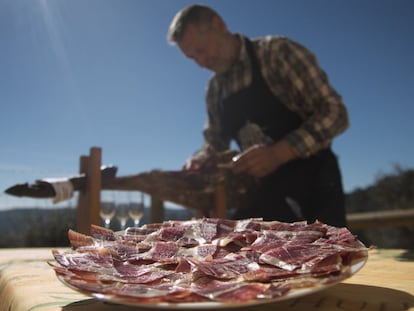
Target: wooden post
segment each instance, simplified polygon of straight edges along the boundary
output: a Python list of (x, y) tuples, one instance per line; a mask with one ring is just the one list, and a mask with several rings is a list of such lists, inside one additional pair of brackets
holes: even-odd
[(97, 147), (92, 147), (90, 151), (88, 170), (87, 187), (89, 195), (89, 214), (90, 224), (100, 225), (100, 217), (99, 213), (100, 209), (100, 201), (101, 183), (102, 185), (101, 176), (101, 148)]
[[(90, 223), (88, 209), (88, 203), (89, 199), (88, 198), (89, 194), (86, 188), (79, 190), (78, 196), (77, 213), (76, 211), (77, 219), (77, 231), (86, 234), (89, 232), (90, 227)], [(86, 176), (88, 172), (88, 167), (89, 157), (84, 155), (80, 157), (80, 166), (79, 173)]]
[(86, 234), (90, 233), (90, 225), (93, 224), (100, 225), (100, 218), (99, 214), (100, 206), (101, 176), (101, 148), (95, 147), (90, 148), (90, 156), (80, 156), (80, 173), (85, 175), (86, 179), (86, 185), (85, 189), (79, 191), (77, 211), (77, 230), (82, 233)]
[(151, 198), (150, 218), (151, 222), (154, 223), (162, 222), (164, 219), (164, 206), (163, 201), (156, 197), (152, 195)]
[(227, 218), (227, 209), (225, 182), (225, 178), (223, 172), (219, 171), (217, 175), (217, 181), (214, 196), (215, 205), (214, 209), (214, 213), (213, 217), (220, 218)]

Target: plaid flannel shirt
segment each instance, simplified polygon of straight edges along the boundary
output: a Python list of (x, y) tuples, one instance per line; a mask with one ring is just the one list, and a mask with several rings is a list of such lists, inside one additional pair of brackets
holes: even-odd
[[(252, 40), (257, 57), (261, 68), (261, 72), (271, 91), (287, 108), (299, 114), (303, 122), (299, 128), (289, 133), (284, 137), (302, 158), (308, 157), (322, 149), (330, 146), (334, 137), (344, 131), (349, 125), (347, 110), (342, 101), (341, 97), (329, 83), (327, 75), (319, 66), (315, 56), (303, 46), (284, 37), (268, 36)], [(208, 117), (204, 130), (205, 145), (194, 157), (203, 156), (209, 150), (222, 151), (228, 148), (230, 144), (230, 140), (222, 135), (219, 114), (219, 107), (221, 100), (249, 85), (252, 79), (250, 61), (243, 41), (239, 60), (226, 73), (213, 76), (209, 82), (206, 94), (206, 102)]]

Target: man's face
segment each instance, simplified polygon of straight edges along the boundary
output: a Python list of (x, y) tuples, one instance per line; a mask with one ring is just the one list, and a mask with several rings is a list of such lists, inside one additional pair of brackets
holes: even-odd
[(229, 45), (228, 40), (225, 40), (226, 32), (219, 28), (213, 27), (208, 30), (201, 30), (196, 26), (192, 24), (188, 25), (183, 37), (178, 44), (179, 48), (183, 53), (187, 57), (195, 61), (199, 66), (210, 70), (217, 73), (223, 73), (230, 67), (233, 62), (230, 58), (228, 54)]

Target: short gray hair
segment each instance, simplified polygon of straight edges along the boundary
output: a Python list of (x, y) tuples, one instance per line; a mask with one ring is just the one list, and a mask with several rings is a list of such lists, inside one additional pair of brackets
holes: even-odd
[(167, 36), (167, 40), (171, 43), (178, 43), (182, 38), (189, 24), (196, 25), (200, 27), (205, 27), (205, 29), (209, 29), (211, 25), (213, 18), (217, 17), (221, 18), (219, 14), (214, 10), (209, 7), (202, 5), (196, 4), (192, 4), (183, 9), (176, 14), (172, 21), (168, 30)]

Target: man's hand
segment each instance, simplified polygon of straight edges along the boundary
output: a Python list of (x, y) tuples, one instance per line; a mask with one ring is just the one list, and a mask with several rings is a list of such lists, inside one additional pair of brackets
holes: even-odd
[(182, 169), (182, 170), (186, 171), (190, 171), (207, 172), (214, 170), (215, 167), (217, 163), (216, 164), (216, 159), (213, 155), (205, 153), (205, 154), (190, 157), (185, 163)]
[(283, 140), (271, 145), (254, 145), (239, 155), (233, 158), (233, 168), (235, 173), (246, 173), (256, 177), (263, 177), (275, 171), (282, 165), (298, 157), (298, 156), (290, 144)]
[(189, 158), (185, 163), (182, 168), (182, 170), (187, 171), (199, 171), (201, 168), (203, 164), (203, 162), (199, 160)]

